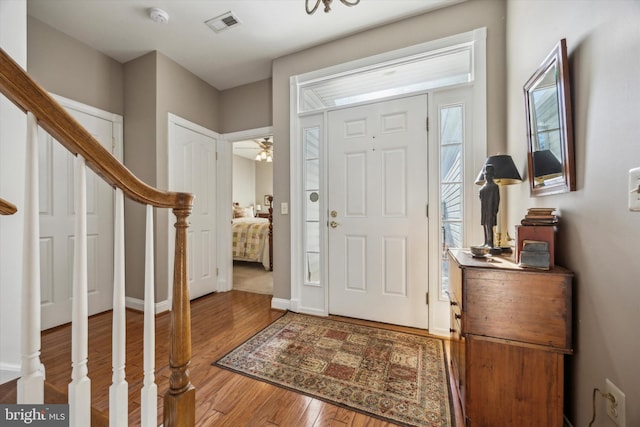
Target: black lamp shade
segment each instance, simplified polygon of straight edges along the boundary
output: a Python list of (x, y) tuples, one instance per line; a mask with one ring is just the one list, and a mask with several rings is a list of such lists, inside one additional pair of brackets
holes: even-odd
[(562, 165), (555, 155), (549, 150), (533, 151), (533, 161), (534, 177), (552, 177), (561, 175), (562, 171)]
[(509, 185), (523, 182), (522, 179), (510, 155), (495, 155), (487, 158), (484, 165), (477, 178), (474, 184), (481, 185), (485, 184), (484, 167), (489, 164), (493, 165), (494, 171), (494, 177), (493, 179), (496, 184), (503, 185)]

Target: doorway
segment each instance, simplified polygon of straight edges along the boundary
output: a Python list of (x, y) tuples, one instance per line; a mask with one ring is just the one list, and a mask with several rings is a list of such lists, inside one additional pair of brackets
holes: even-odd
[[(429, 174), (427, 200), (423, 207), (427, 223), (424, 239), (428, 241), (429, 257), (425, 257), (427, 292), (418, 299), (425, 304), (423, 311), (430, 333), (445, 336), (449, 334), (449, 303), (442, 272), (443, 249), (441, 238), (443, 222), (441, 204), (443, 191), (454, 185), (459, 185), (461, 197), (465, 204), (464, 216), (459, 219), (464, 228), (451, 223), (451, 218), (446, 218), (448, 227), (464, 233), (461, 239), (463, 245), (480, 231), (470, 214), (477, 211), (479, 205), (472, 180), (486, 158), (486, 28), (479, 29), (290, 77), (292, 95), (290, 104), (291, 136), (289, 149), (290, 165), (291, 289), (289, 300), (278, 301), (278, 307), (325, 317), (334, 310), (331, 295), (334, 291), (332, 284), (330, 234), (335, 230), (331, 225), (333, 209), (330, 205), (330, 182), (333, 178), (330, 150), (331, 114), (341, 109), (429, 94), (429, 111), (433, 117), (426, 117), (424, 123), (429, 139), (427, 158)], [(441, 144), (440, 138), (448, 134), (442, 127), (448, 122), (442, 120), (445, 112), (463, 112), (458, 129), (463, 129), (461, 143), (459, 182), (445, 182), (440, 175), (450, 165), (441, 163), (443, 153), (450, 150), (449, 142)], [(470, 96), (457, 100), (447, 100), (440, 95), (452, 93), (463, 88)], [(363, 266), (360, 271), (370, 275)], [(394, 317), (389, 323), (399, 323)]]
[(232, 289), (240, 291), (273, 295), (273, 254), (273, 213), (269, 197), (273, 197), (273, 137), (269, 134), (232, 142), (232, 257)]

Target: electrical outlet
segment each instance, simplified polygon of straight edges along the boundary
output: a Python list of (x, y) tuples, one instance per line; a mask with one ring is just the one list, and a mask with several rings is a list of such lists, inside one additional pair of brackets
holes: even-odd
[(280, 206), (281, 210), (280, 208), (281, 212), (279, 212), (283, 215), (287, 215), (288, 213), (288, 203), (286, 202), (282, 202)]
[(608, 399), (605, 399), (606, 403), (607, 411), (608, 416), (613, 420), (618, 427), (625, 427), (626, 420), (625, 417), (625, 394), (608, 379), (606, 379), (606, 384), (605, 393), (610, 394), (615, 398), (615, 403)]

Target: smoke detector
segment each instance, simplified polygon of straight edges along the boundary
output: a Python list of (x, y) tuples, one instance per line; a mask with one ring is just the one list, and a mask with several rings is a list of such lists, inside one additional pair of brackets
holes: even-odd
[(149, 15), (150, 19), (157, 23), (164, 24), (166, 24), (169, 20), (169, 14), (165, 11), (159, 8), (155, 7), (149, 9)]

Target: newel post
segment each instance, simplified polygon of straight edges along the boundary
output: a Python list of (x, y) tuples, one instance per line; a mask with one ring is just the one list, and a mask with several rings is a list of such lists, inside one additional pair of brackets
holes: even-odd
[(164, 427), (187, 427), (195, 425), (195, 389), (190, 381), (188, 368), (191, 360), (191, 331), (190, 302), (187, 278), (187, 230), (189, 225), (187, 219), (191, 211), (191, 202), (188, 206), (172, 209), (177, 219), (175, 224), (176, 230), (174, 268), (173, 295), (171, 318), (170, 341), (170, 371), (169, 388), (164, 397)]

